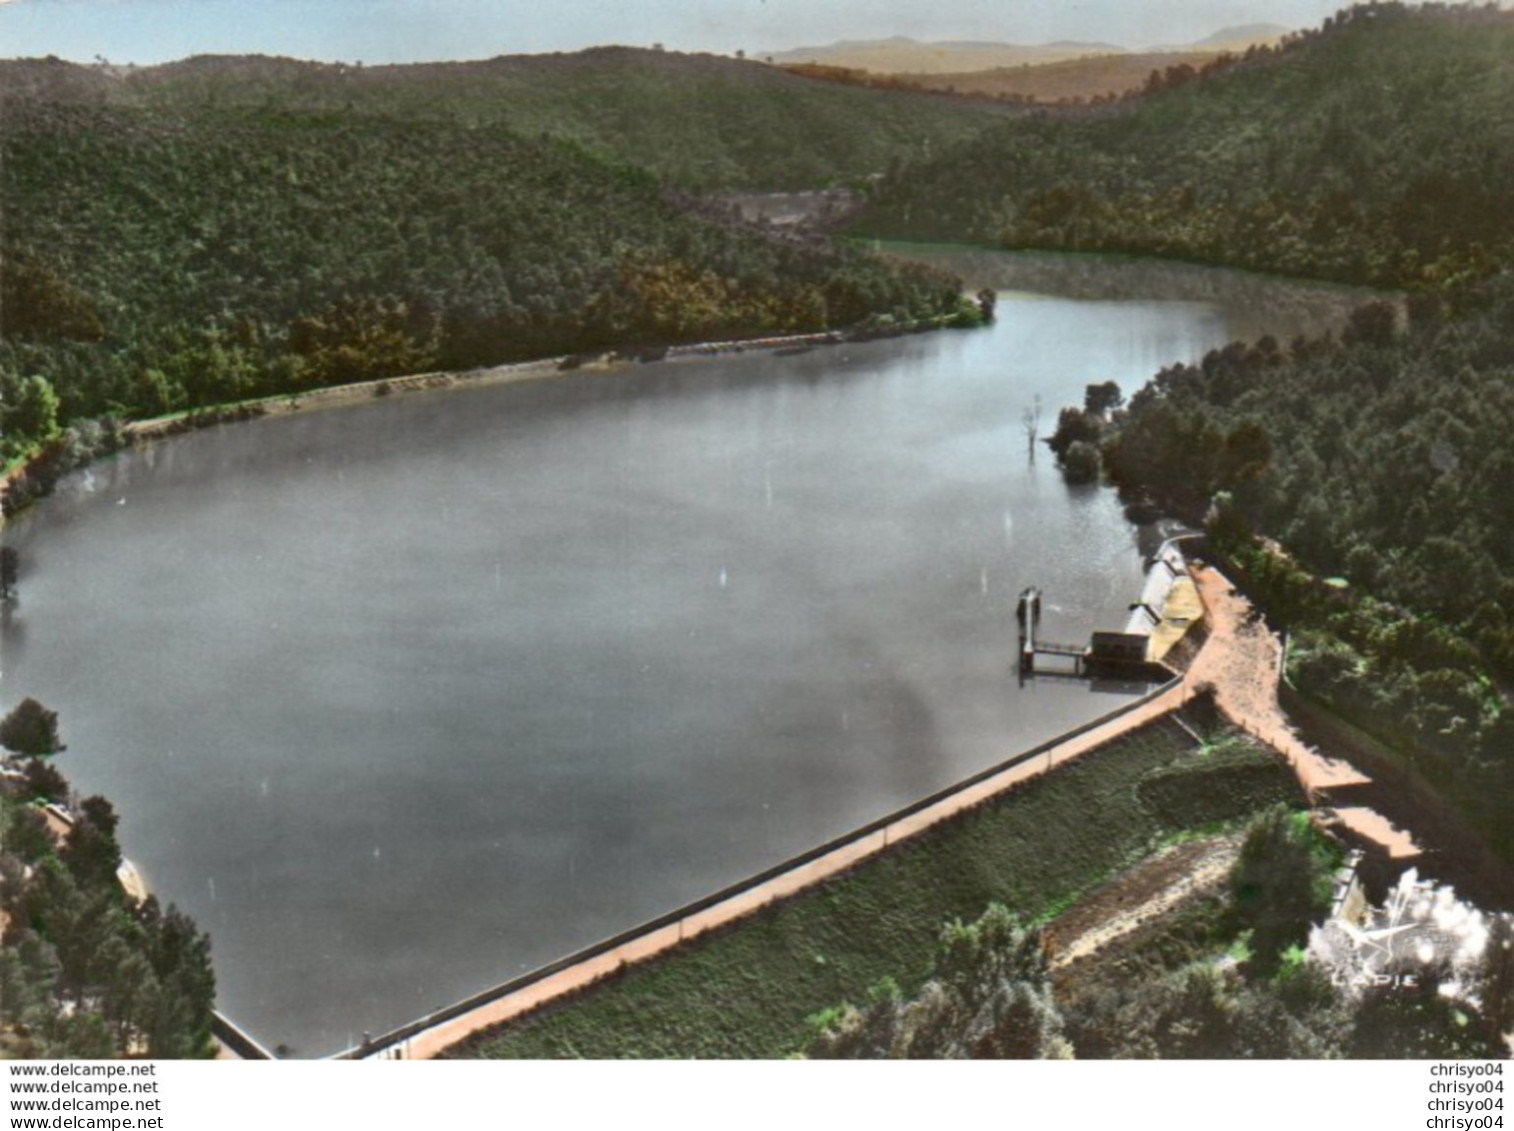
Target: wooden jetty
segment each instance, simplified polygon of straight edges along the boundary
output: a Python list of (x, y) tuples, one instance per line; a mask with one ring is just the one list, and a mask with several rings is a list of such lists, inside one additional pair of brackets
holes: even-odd
[(1032, 637), (1022, 639), (1020, 666), (1022, 673), (1033, 674), (1037, 671), (1038, 657), (1049, 657), (1070, 658), (1073, 662), (1072, 674), (1082, 675), (1089, 659), (1089, 651), (1088, 646), (1040, 641)]
[(1053, 656), (1073, 659), (1073, 674), (1082, 675), (1089, 656), (1089, 647), (1082, 645), (1048, 642), (1037, 639), (1041, 608), (1041, 594), (1039, 588), (1029, 587), (1021, 592), (1017, 604), (1017, 618), (1020, 629), (1020, 670), (1022, 674), (1034, 674), (1037, 669), (1037, 656)]

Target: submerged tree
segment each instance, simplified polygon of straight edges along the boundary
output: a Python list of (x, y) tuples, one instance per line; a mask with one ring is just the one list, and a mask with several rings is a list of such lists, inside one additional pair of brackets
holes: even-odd
[(1038, 435), (1041, 412), (1041, 401), (1039, 395), (1035, 395), (1032, 404), (1022, 409), (1022, 427), (1026, 436), (1030, 461), (1034, 463), (1036, 442)]
[(0, 600), (10, 600), (14, 595), (14, 590), (19, 574), (19, 553), (11, 546), (0, 546)]
[(13, 752), (40, 757), (57, 753), (67, 749), (59, 737), (57, 713), (48, 709), (35, 699), (27, 697), (0, 721), (0, 745)]
[(1124, 402), (1124, 396), (1117, 382), (1110, 379), (1102, 383), (1088, 384), (1085, 389), (1084, 413), (1100, 417), (1106, 417)]

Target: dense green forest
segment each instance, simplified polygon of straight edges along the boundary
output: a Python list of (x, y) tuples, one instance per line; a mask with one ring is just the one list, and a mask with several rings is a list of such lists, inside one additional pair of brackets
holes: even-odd
[(1394, 286), (1430, 285), (1485, 271), (1514, 250), (1514, 15), (1491, 7), (1408, 7), (1386, 2), (1349, 9), (1279, 51), (1262, 52), (1211, 75), (1114, 106), (1013, 117), (979, 136), (895, 166), (876, 194), (863, 231), (906, 238), (972, 240), (1016, 248), (1116, 251), (1167, 256), (1350, 282)]
[[(187, 411), (358, 380), (614, 348), (633, 353), (682, 341), (849, 328), (876, 329), (978, 319), (952, 276), (887, 263), (814, 234), (778, 236), (690, 198), (691, 188), (744, 186), (768, 168), (777, 187), (857, 180), (921, 137), (973, 130), (977, 118), (924, 99), (894, 99), (884, 114), (875, 96), (831, 92), (761, 68), (631, 51), (468, 65), (364, 70), (267, 60), (202, 60), (130, 75), (44, 60), (0, 64), (0, 454), (9, 459), (45, 450), (53, 470), (119, 444), (118, 419)], [(34, 758), (0, 790), (0, 1037), (5, 1055), (200, 1055), (207, 1051), (213, 987), (207, 939), (176, 909), (128, 902), (117, 883), (116, 815), (104, 798), (84, 800), (65, 839), (50, 834), (37, 803), (68, 798), (68, 785), (48, 762)], [(6, 495), (7, 508), (26, 502), (37, 480), (24, 479)]]
[(68, 806), (71, 787), (50, 760), (62, 747), (57, 734), (57, 715), (26, 699), (0, 722), (0, 742), (19, 756), (6, 762), (0, 782), (0, 1047), (0, 1057), (99, 1058), (130, 1055), (177, 1058), (212, 1056), (211, 1023), (215, 989), (207, 937), (173, 905), (164, 910), (151, 895), (138, 904), (126, 894), (116, 876), (123, 859), (116, 837), (118, 817), (107, 799), (92, 796), (73, 806), (66, 834), (50, 827), (42, 805)]
[(608, 47), (567, 54), (499, 57), (491, 60), (370, 67), (279, 58), (202, 56), (150, 68), (100, 68), (37, 59), (0, 64), (0, 84), (12, 101), (39, 101), (175, 112), (239, 109), (324, 114), (351, 125), (364, 118), (454, 124), (470, 128), (503, 126), (522, 138), (553, 137), (606, 160), (647, 170), (660, 180), (691, 190), (798, 190), (863, 183), (895, 161), (973, 136), (1005, 115), (1002, 110), (923, 95), (845, 89), (805, 79), (759, 64), (714, 56)]
[(1507, 693), (1514, 676), (1514, 517), (1507, 499), (1514, 418), (1514, 115), (1514, 14), (1492, 8), (1386, 3), (1353, 7), (1282, 48), (1118, 106), (1017, 119), (935, 158), (894, 169), (866, 222), (870, 231), (996, 241), (1004, 246), (1142, 252), (1410, 289), (1407, 303), (1368, 305), (1338, 335), (1312, 341), (1236, 343), (1193, 364), (1169, 367), (1121, 406), (1119, 392), (1091, 386), (1088, 403), (1064, 410), (1051, 445), (1071, 478), (1108, 477), (1134, 498), (1148, 497), (1210, 526), (1231, 565), (1278, 626), (1293, 630), (1290, 672), (1297, 685), (1392, 746), (1465, 813), (1505, 858), (1514, 861), (1514, 720)]
[(613, 162), (648, 170), (661, 180), (692, 190), (795, 190), (863, 183), (895, 160), (974, 136), (1004, 112), (923, 95), (851, 90), (802, 79), (761, 64), (711, 56), (605, 46), (577, 53), (502, 57), (485, 61), (368, 67), (262, 59), (197, 59), (136, 71), (96, 90), (113, 101), (174, 109), (198, 105), (237, 106), (456, 122), (467, 126), (504, 125), (521, 137), (552, 136)]
[[(817, 237), (778, 237), (730, 219), (699, 214), (650, 174), (536, 130), (524, 136), (507, 112), (484, 121), (430, 106), (424, 75), (402, 70), (375, 85), (361, 112), (321, 107), (322, 98), (302, 99), (302, 66), (185, 67), (184, 83), (147, 84), (136, 98), (104, 96), (121, 84), (92, 69), (32, 61), (8, 64), (6, 110), (0, 117), (0, 302), (4, 311), (0, 380), (7, 395), (6, 443), (12, 453), (52, 439), (64, 422), (109, 414), (141, 416), (432, 368), (459, 368), (610, 347), (902, 323), (972, 314), (954, 279), (922, 269), (899, 268)], [(825, 154), (832, 130), (819, 128), (812, 145), (789, 145), (794, 153)], [(649, 147), (662, 127), (650, 120), (642, 132)], [(313, 74), (340, 82), (340, 69), (316, 67)], [(661, 77), (668, 98), (677, 73)]]
[[(1504, 273), (1445, 294), (1416, 295), (1401, 329), (1389, 303), (1369, 304), (1355, 314), (1342, 336), (1280, 344), (1270, 339), (1213, 351), (1198, 364), (1170, 366), (1116, 409), (1102, 392), (1081, 408), (1065, 409), (1050, 443), (1076, 475), (1106, 474), (1132, 496), (1148, 496), (1208, 523), (1215, 542), (1276, 625), (1293, 630), (1290, 672), (1297, 685), (1401, 750), (1424, 775), (1469, 814), (1506, 859), (1514, 852), (1514, 718), (1504, 690), (1514, 676), (1514, 518), (1507, 490), (1514, 473), (1514, 276)], [(1257, 533), (1282, 545), (1258, 543)]]

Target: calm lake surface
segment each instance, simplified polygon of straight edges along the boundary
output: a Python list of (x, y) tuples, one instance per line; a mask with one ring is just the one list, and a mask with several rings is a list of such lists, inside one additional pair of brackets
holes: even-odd
[(107, 794), (123, 815), (122, 842), (162, 899), (184, 906), (212, 935), (222, 1008), (265, 1042), (305, 1056), (328, 1054), (744, 877), (1110, 709), (1129, 693), (1065, 679), (1016, 680), (1014, 597), (1028, 583), (1046, 589), (1046, 637), (1073, 640), (1121, 622), (1141, 583), (1135, 533), (1109, 490), (1066, 487), (1045, 450), (1031, 461), (1021, 415), (1040, 397), (1042, 437), (1088, 382), (1116, 379), (1128, 393), (1166, 362), (1194, 357), (1257, 324), (1256, 303), (1213, 286), (1209, 302), (1004, 296), (992, 329), (707, 361), (676, 361), (541, 383), (413, 395), (200, 433), (93, 467), (6, 536), (23, 551), (22, 599), (2, 626), (5, 700), (35, 696), (61, 713), (64, 769), (82, 792)]

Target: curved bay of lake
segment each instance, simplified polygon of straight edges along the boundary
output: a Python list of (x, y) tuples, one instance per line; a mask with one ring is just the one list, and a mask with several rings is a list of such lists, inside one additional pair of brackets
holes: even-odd
[[(33, 695), (59, 711), (68, 751), (59, 762), (81, 791), (108, 795), (123, 815), (122, 843), (164, 901), (178, 902), (212, 935), (222, 1008), (261, 1039), (304, 1055), (325, 1055), (738, 880), (1119, 705), (1121, 693), (1072, 679), (1016, 680), (1014, 597), (1028, 583), (1046, 590), (1045, 637), (1072, 640), (1121, 622), (1141, 583), (1136, 537), (1110, 490), (1067, 487), (1045, 450), (1031, 460), (1021, 418), (1039, 396), (1043, 438), (1088, 382), (1114, 379), (1130, 392), (1160, 367), (1259, 329), (1255, 296), (1234, 297), (1211, 275), (1203, 301), (1142, 300), (1003, 296), (993, 328), (794, 351), (661, 363), (546, 382), (391, 397), (354, 407), (216, 429), (113, 459), (77, 476), (7, 536), (25, 555), (22, 597), (3, 627), (5, 698)], [(1345, 300), (1327, 291), (1314, 312)]]

